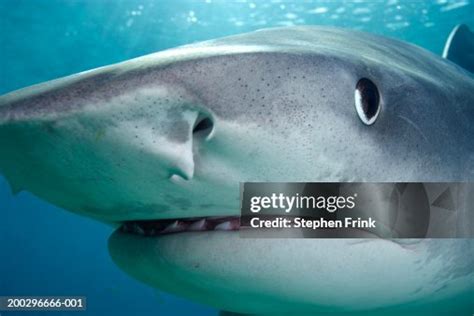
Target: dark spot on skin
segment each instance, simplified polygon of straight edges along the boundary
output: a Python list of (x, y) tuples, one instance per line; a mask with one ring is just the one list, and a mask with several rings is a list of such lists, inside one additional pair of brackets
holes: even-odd
[(187, 141), (189, 136), (188, 134), (189, 134), (190, 125), (187, 121), (181, 120), (183, 121), (171, 122), (170, 123), (170, 128), (166, 130), (168, 131), (166, 135), (169, 140), (175, 142), (179, 143), (183, 143)]
[[(214, 204), (200, 204), (199, 207), (204, 208), (211, 208), (217, 206)], [(240, 202), (240, 199), (239, 200)]]
[(165, 135), (170, 141), (178, 143), (182, 143), (186, 142), (189, 138), (189, 132), (191, 127), (189, 123), (183, 119), (183, 114), (178, 108), (172, 108), (167, 111), (167, 116), (168, 120), (164, 123), (165, 127), (166, 134)]
[(49, 122), (47, 123), (43, 123), (42, 126), (44, 130), (48, 133), (53, 134), (56, 132), (54, 126), (54, 122), (50, 123)]

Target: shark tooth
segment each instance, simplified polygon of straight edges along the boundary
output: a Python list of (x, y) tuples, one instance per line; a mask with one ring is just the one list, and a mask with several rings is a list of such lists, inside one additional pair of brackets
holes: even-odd
[(207, 223), (205, 219), (201, 219), (201, 220), (195, 222), (191, 224), (188, 228), (188, 230), (193, 231), (201, 231), (206, 230), (207, 226)]
[(222, 230), (226, 231), (233, 230), (237, 229), (236, 225), (232, 222), (231, 221), (227, 221), (222, 223), (221, 223), (215, 226), (214, 230)]
[(184, 231), (186, 229), (186, 225), (184, 222), (176, 220), (171, 224), (169, 225), (163, 230), (160, 232), (165, 234), (167, 233), (171, 233)]

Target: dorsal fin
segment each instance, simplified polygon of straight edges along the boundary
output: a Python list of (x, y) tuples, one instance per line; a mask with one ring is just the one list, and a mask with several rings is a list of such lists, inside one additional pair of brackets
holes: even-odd
[(443, 52), (443, 57), (453, 62), (472, 73), (474, 73), (474, 34), (467, 26), (463, 24), (459, 24), (453, 29), (448, 38), (445, 45)]

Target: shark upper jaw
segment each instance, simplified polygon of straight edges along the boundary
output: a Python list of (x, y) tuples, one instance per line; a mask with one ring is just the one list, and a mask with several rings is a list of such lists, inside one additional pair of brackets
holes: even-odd
[(214, 230), (219, 231), (235, 231), (240, 229), (240, 219), (236, 216), (212, 216), (210, 217), (198, 217), (174, 219), (126, 221), (120, 227), (120, 232), (150, 237), (185, 232), (195, 232), (210, 231)]

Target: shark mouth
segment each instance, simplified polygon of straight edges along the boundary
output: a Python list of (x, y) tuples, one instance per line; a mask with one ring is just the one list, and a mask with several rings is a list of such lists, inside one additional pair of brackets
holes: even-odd
[[(123, 233), (146, 237), (156, 237), (178, 233), (191, 232), (218, 231), (237, 231), (241, 229), (241, 219), (237, 216), (222, 216), (218, 217), (206, 217), (186, 218), (174, 219), (152, 220), (136, 220), (124, 222), (118, 230)], [(308, 238), (377, 238), (375, 239), (383, 238), (379, 233), (368, 229), (351, 228), (349, 229), (332, 228), (326, 229), (312, 230)], [(298, 232), (302, 229), (296, 229)]]
[(177, 219), (155, 220), (146, 220), (130, 221), (124, 222), (120, 229), (124, 233), (128, 233), (143, 236), (158, 236), (176, 233), (187, 232), (212, 231), (212, 230), (221, 231), (235, 231), (240, 229), (240, 218), (227, 216), (228, 217), (209, 217), (189, 218)]

